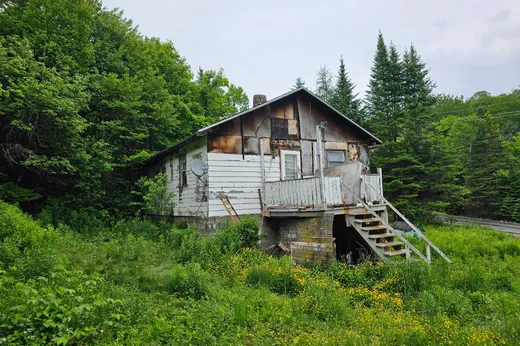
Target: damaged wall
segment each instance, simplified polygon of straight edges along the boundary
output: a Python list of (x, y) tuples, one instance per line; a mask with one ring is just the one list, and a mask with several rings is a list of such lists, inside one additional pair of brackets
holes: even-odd
[(262, 231), (269, 235), (262, 243), (264, 248), (270, 245), (280, 242), (291, 250), (290, 252), (296, 262), (300, 263), (309, 262), (331, 263), (335, 257), (335, 253), (333, 239), (333, 214), (324, 213), (321, 217), (295, 217), (264, 220)]
[[(191, 170), (191, 163), (195, 158), (199, 158), (207, 165), (208, 161), (207, 150), (207, 144), (204, 136), (196, 141), (180, 148), (178, 152), (170, 156), (163, 159), (162, 164), (167, 175), (168, 181), (168, 190), (174, 193), (174, 215), (181, 216), (208, 216), (208, 198), (209, 194), (207, 173), (199, 179)], [(187, 186), (180, 186), (180, 177), (179, 165), (180, 157), (185, 155), (186, 159), (186, 166)]]

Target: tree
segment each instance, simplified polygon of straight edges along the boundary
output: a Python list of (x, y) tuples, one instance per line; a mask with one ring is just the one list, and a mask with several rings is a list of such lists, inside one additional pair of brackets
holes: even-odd
[(374, 56), (369, 83), (369, 88), (366, 92), (365, 104), (370, 128), (379, 136), (385, 139), (390, 138), (390, 133), (385, 133), (384, 126), (390, 121), (390, 111), (387, 106), (388, 101), (387, 97), (389, 61), (388, 50), (381, 32), (379, 32), (377, 39), (376, 52)]
[(431, 122), (431, 113), (435, 100), (433, 93), (435, 85), (428, 75), (429, 72), (425, 64), (421, 59), (413, 45), (411, 45), (409, 51), (404, 51), (402, 69), (403, 89), (403, 103), (407, 127), (406, 140), (413, 148), (413, 154), (421, 154), (422, 145), (426, 142), (424, 134), (427, 132)]
[(171, 43), (145, 37), (140, 34), (130, 21), (123, 18), (121, 12), (106, 10), (98, 0), (52, 0), (22, 1), (16, 0), (0, 5), (0, 197), (29, 201), (42, 197), (37, 202), (40, 207), (49, 201), (79, 208), (87, 206), (114, 211), (133, 212), (127, 208), (131, 203), (131, 185), (127, 178), (130, 165), (137, 165), (154, 153), (174, 144), (200, 127), (248, 107), (248, 99), (242, 88), (231, 84), (222, 71), (201, 71), (195, 80), (189, 66)]
[(336, 81), (336, 85), (332, 92), (330, 99), (330, 104), (339, 111), (360, 125), (364, 122), (364, 118), (360, 108), (361, 101), (358, 98), (358, 94), (353, 92), (355, 86), (350, 79), (347, 74), (343, 58), (342, 56), (340, 59), (340, 64)]
[(321, 66), (317, 74), (316, 84), (315, 91), (316, 95), (324, 101), (329, 102), (332, 95), (333, 87), (332, 75), (331, 75), (330, 71), (326, 65)]
[(292, 90), (295, 90), (300, 88), (305, 87), (305, 82), (301, 77), (297, 77), (297, 78), (294, 85), (293, 84)]

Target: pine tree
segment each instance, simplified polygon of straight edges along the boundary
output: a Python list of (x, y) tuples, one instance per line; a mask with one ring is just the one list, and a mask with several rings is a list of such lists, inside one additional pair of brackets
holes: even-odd
[(505, 149), (504, 142), (497, 121), (487, 115), (483, 119), (477, 121), (477, 138), (470, 150), (470, 158), (468, 166), (468, 173), (466, 177), (467, 184), (471, 192), (468, 202), (466, 213), (471, 216), (486, 217), (491, 218), (497, 214), (501, 200), (504, 196), (500, 193), (502, 188), (498, 183), (497, 175), (508, 167), (507, 160), (507, 154)]
[(295, 82), (294, 87), (293, 85), (292, 90), (295, 90), (300, 88), (305, 87), (305, 81), (300, 77), (298, 77)]
[(388, 122), (390, 113), (387, 107), (387, 92), (389, 61), (388, 50), (381, 32), (379, 32), (377, 40), (376, 52), (374, 57), (369, 84), (369, 88), (366, 92), (366, 98), (365, 100), (368, 120), (370, 129), (374, 131), (381, 139), (386, 140), (390, 135), (384, 132), (384, 127)]
[(411, 45), (410, 50), (405, 52), (403, 56), (403, 95), (404, 109), (406, 120), (407, 131), (406, 135), (407, 141), (413, 148), (413, 153), (420, 154), (425, 142), (424, 134), (431, 124), (431, 110), (435, 102), (435, 98), (433, 92), (435, 85), (428, 75), (428, 70), (425, 63), (421, 59), (413, 45)]
[(332, 92), (330, 100), (330, 104), (339, 111), (357, 123), (360, 124), (364, 122), (364, 118), (360, 108), (360, 101), (357, 94), (354, 93), (354, 88), (355, 86), (350, 79), (347, 74), (343, 58), (341, 56), (339, 69), (336, 81), (336, 85)]
[(332, 75), (331, 75), (330, 71), (326, 65), (322, 65), (317, 73), (316, 87), (315, 90), (316, 95), (324, 101), (329, 102), (332, 95), (333, 87)]

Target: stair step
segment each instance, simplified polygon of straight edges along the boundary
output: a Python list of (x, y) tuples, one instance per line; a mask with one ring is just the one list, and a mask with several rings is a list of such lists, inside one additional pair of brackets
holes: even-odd
[(361, 227), (361, 230), (365, 231), (382, 230), (386, 230), (387, 228), (387, 227), (383, 225), (380, 225), (376, 226), (365, 226)]
[(368, 235), (368, 238), (371, 239), (377, 239), (394, 238), (395, 236), (395, 235), (391, 233), (386, 233), (382, 234), (378, 234)]
[(383, 248), (396, 246), (403, 245), (403, 243), (398, 241), (394, 241), (390, 242), (386, 242), (376, 243), (376, 246), (379, 247)]
[(402, 249), (404, 250), (387, 251), (384, 252), (384, 255), (387, 256), (392, 257), (397, 256), (406, 255), (406, 250)]
[(355, 219), (354, 222), (357, 223), (366, 223), (375, 222), (379, 222), (379, 219), (375, 218), (367, 218), (365, 219)]

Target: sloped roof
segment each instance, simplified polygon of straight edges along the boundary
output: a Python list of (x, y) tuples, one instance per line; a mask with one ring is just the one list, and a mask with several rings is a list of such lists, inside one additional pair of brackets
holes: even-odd
[(211, 129), (234, 119), (252, 112), (275, 102), (289, 96), (300, 92), (304, 92), (330, 109), (336, 113), (336, 114), (350, 122), (350, 123), (356, 127), (380, 144), (383, 142), (374, 135), (337, 110), (329, 104), (310, 91), (304, 87), (302, 87), (281, 95), (266, 102), (262, 104), (239, 113), (224, 119), (220, 121), (197, 130), (196, 134), (200, 136), (204, 135)]
[(167, 155), (175, 153), (178, 148), (193, 141), (198, 137), (206, 135), (209, 130), (227, 122), (231, 121), (237, 118), (250, 113), (263, 107), (265, 107), (286, 97), (302, 92), (307, 94), (330, 109), (338, 115), (352, 124), (379, 144), (382, 144), (381, 140), (358, 124), (337, 110), (329, 104), (304, 87), (302, 87), (283, 94), (262, 104), (231, 116), (212, 124), (198, 130), (190, 136), (179, 142), (173, 146), (163, 150), (156, 154), (144, 162), (145, 164)]

